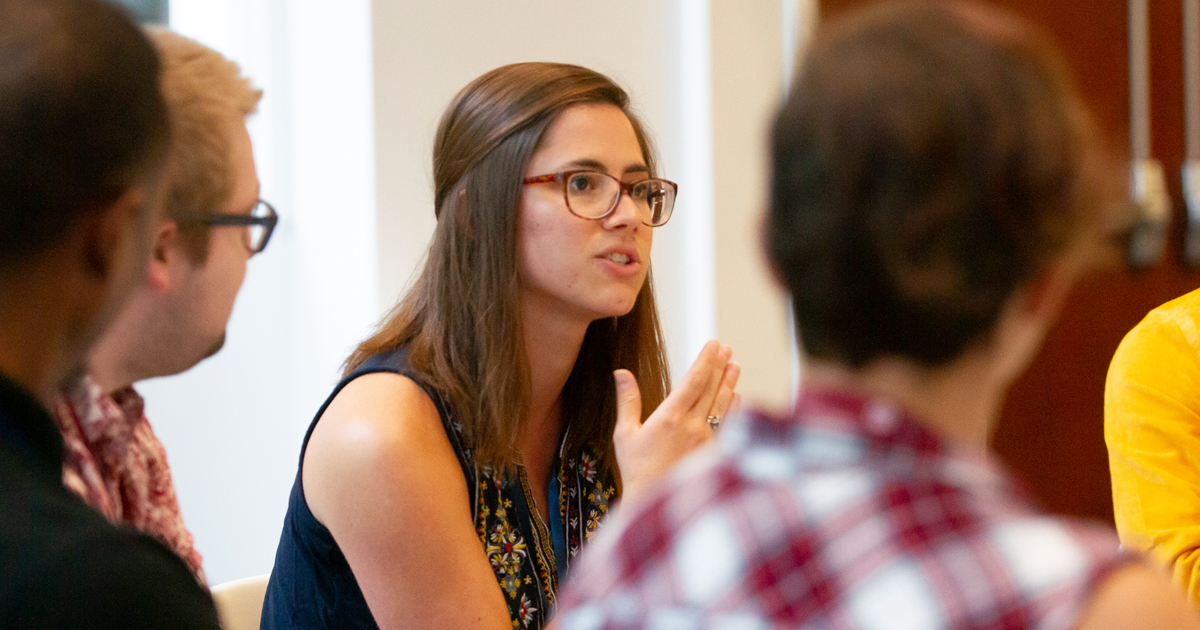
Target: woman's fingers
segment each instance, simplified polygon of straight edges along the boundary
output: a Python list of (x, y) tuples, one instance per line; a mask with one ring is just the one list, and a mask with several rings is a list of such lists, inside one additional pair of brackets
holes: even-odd
[(619, 369), (614, 372), (616, 390), (617, 418), (615, 433), (630, 433), (637, 430), (641, 423), (642, 400), (639, 387), (635, 377), (629, 370)]
[(713, 407), (725, 376), (732, 354), (732, 349), (728, 346), (720, 345), (715, 355), (715, 360), (710, 363), (703, 392), (696, 399), (689, 411), (693, 413), (708, 415)]
[(718, 341), (711, 340), (703, 347), (696, 360), (672, 390), (660, 409), (666, 407), (671, 414), (690, 412), (701, 399), (709, 385), (712, 373), (720, 360), (718, 355), (722, 347)]
[(723, 418), (729, 414), (734, 400), (736, 384), (740, 375), (740, 365), (730, 362), (726, 367), (720, 381), (719, 388), (707, 415)]
[(648, 418), (644, 425), (641, 421), (641, 397), (634, 375), (626, 370), (615, 370), (614, 375), (617, 392), (617, 421), (613, 436), (617, 461), (624, 486), (626, 500), (660, 477), (684, 455), (713, 438), (713, 433), (703, 420), (715, 406), (723, 410), (731, 405), (736, 395), (734, 391), (741, 368), (730, 363), (731, 349), (711, 340), (702, 350), (699, 356), (671, 393)]
[(726, 414), (728, 416), (737, 414), (740, 410), (742, 405), (742, 398), (741, 394), (735, 392), (732, 401), (728, 410)]

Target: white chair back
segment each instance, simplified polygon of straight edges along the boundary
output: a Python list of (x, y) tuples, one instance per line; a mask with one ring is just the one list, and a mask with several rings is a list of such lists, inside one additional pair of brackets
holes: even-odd
[(222, 630), (259, 630), (262, 607), (270, 575), (260, 575), (227, 582), (214, 586), (211, 590), (216, 606)]

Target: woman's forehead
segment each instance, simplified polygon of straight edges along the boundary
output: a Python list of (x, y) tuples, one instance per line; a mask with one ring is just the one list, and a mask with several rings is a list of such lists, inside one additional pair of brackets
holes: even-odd
[(590, 103), (571, 106), (562, 112), (549, 127), (531, 161), (531, 167), (560, 169), (578, 167), (616, 174), (634, 171), (647, 171), (647, 165), (634, 127), (624, 112), (617, 106), (605, 103)]

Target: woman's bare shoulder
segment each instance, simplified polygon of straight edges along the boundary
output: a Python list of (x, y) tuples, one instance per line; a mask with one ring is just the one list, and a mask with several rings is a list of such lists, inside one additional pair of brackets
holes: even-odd
[(429, 395), (416, 382), (400, 374), (381, 372), (361, 376), (348, 383), (333, 399), (319, 421), (313, 437), (323, 430), (328, 440), (345, 441), (355, 448), (376, 448), (403, 447), (404, 441), (429, 437), (427, 434), (444, 437), (440, 416)]
[(305, 498), (314, 516), (330, 531), (345, 557), (375, 619), (382, 628), (415, 627), (509, 627), (506, 602), (477, 533), (466, 479), (433, 401), (413, 380), (393, 374), (370, 374), (355, 379), (336, 395), (314, 430), (305, 455), (303, 478)]
[(420, 493), (427, 485), (429, 491), (442, 492), (449, 486), (465, 486), (465, 480), (437, 410), (428, 394), (411, 379), (394, 373), (374, 373), (355, 378), (335, 396), (314, 429), (304, 456), (303, 479), (305, 497), (314, 516), (324, 524), (327, 506), (342, 506), (360, 493), (379, 499), (410, 491)]

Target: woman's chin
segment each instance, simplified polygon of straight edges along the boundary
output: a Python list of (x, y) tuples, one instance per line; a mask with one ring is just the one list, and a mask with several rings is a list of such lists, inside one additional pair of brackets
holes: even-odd
[(602, 308), (596, 309), (594, 320), (616, 317), (620, 317), (629, 314), (633, 309), (636, 303), (636, 298), (626, 302), (622, 302), (618, 304), (610, 304)]

